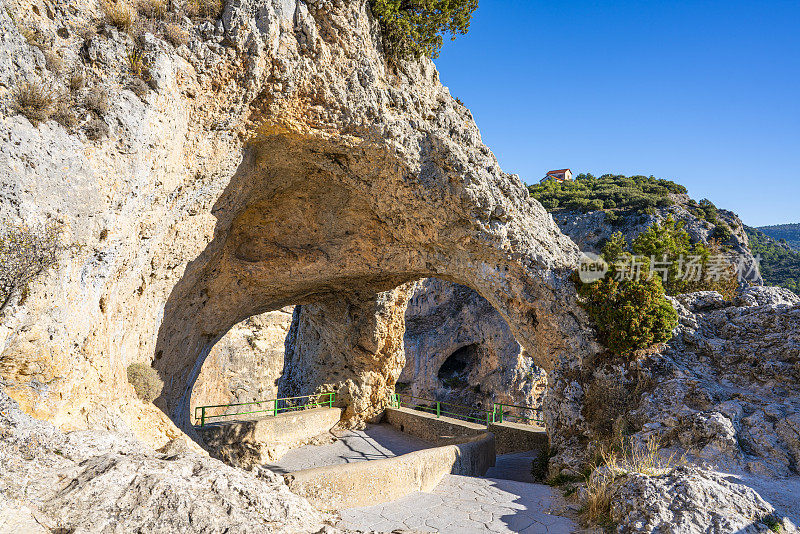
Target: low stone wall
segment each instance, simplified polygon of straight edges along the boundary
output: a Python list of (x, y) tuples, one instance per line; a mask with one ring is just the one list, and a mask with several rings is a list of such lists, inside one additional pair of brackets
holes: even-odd
[(339, 509), (362, 506), (392, 501), (417, 491), (431, 491), (447, 473), (468, 476), (482, 476), (495, 462), (494, 436), (486, 431), (476, 435), (451, 439), (451, 444), (413, 452), (393, 458), (328, 466), (304, 470), (284, 475), (287, 483), (292, 491), (306, 498), (318, 509)]
[(497, 454), (505, 454), (515, 452), (534, 450), (538, 451), (540, 455), (546, 454), (548, 449), (548, 437), (545, 429), (535, 426), (510, 422), (505, 422), (501, 423), (491, 423), (487, 429), (495, 435), (496, 443), (496, 450)]
[(447, 417), (437, 417), (433, 414), (407, 408), (387, 408), (384, 415), (384, 421), (390, 424), (402, 432), (422, 439), (435, 445), (450, 442), (455, 438), (463, 438), (487, 432), (487, 426)]
[(316, 408), (308, 410), (295, 411), (248, 421), (229, 421), (213, 423), (196, 429), (211, 455), (230, 465), (247, 469), (276, 459), (290, 449), (304, 445), (317, 436), (327, 433), (339, 422), (341, 415), (341, 408)]

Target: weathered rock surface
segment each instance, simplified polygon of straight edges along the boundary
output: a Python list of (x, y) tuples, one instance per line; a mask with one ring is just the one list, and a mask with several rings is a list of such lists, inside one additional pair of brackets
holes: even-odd
[[(707, 244), (715, 238), (715, 225), (699, 217), (689, 206), (690, 196), (683, 194), (670, 194), (672, 206), (655, 208), (653, 214), (639, 213), (621, 213), (617, 221), (609, 222), (606, 213), (602, 210), (583, 213), (570, 210), (560, 210), (552, 214), (560, 229), (574, 241), (584, 252), (599, 253), (605, 242), (616, 232), (621, 232), (629, 243), (653, 224), (664, 220), (669, 217), (682, 222), (692, 241)], [(727, 255), (729, 259), (740, 271), (744, 280), (753, 284), (762, 284), (763, 280), (758, 270), (757, 262), (749, 247), (749, 240), (742, 222), (736, 214), (730, 211), (719, 209), (717, 215), (720, 222), (729, 228), (731, 236), (721, 244), (728, 248)]]
[[(751, 488), (729, 481), (721, 474), (691, 466), (674, 468), (663, 475), (649, 476), (637, 473), (630, 473), (617, 480), (610, 489), (612, 496), (611, 518), (620, 525), (619, 532), (662, 532), (767, 533), (779, 520), (773, 516), (775, 509)], [(797, 531), (788, 520), (785, 525), (786, 532)]]
[(380, 294), (375, 298), (339, 298), (295, 308), (295, 317), (287, 344), (284, 371), (279, 381), (279, 396), (290, 397), (330, 391), (337, 391), (337, 403), (345, 408), (342, 425), (357, 427), (367, 422), (378, 422), (381, 416), (405, 361), (403, 346), (404, 323), (403, 318), (413, 285), (407, 284)]
[(398, 380), (404, 391), (416, 396), (474, 406), (490, 406), (494, 402), (539, 407), (546, 384), (546, 377), (515, 339), (507, 323), (491, 304), (472, 289), (433, 278), (417, 281), (405, 315), (405, 334), (404, 339), (406, 363)]
[[(283, 309), (251, 317), (231, 328), (220, 341), (215, 344), (203, 366), (192, 393), (191, 406), (193, 415), (195, 406), (204, 406), (262, 401), (276, 398), (278, 393), (277, 382), (283, 372), (286, 337), (291, 326), (293, 307), (288, 307)], [(231, 412), (236, 409), (232, 408), (226, 411)], [(218, 410), (213, 413), (224, 413)]]
[[(616, 513), (624, 528), (648, 533), (675, 521), (686, 532), (704, 531), (700, 525), (712, 525), (715, 532), (765, 530), (757, 522), (775, 506), (777, 518), (793, 517), (785, 523), (787, 531), (795, 531), (800, 512), (792, 495), (800, 482), (798, 467), (800, 396), (800, 299), (787, 289), (754, 287), (746, 289), (734, 303), (724, 301), (718, 293), (707, 292), (682, 295), (671, 301), (680, 314), (673, 340), (627, 365), (613, 360), (591, 361), (582, 369), (559, 367), (550, 375), (551, 385), (545, 400), (546, 415), (558, 425), (573, 419), (572, 433), (561, 431), (550, 438), (555, 455), (550, 464), (551, 475), (565, 468), (579, 469), (598, 448), (613, 441), (616, 434), (623, 433), (634, 445), (656, 439), (667, 454), (683, 454), (692, 465), (709, 468), (701, 471), (683, 469), (662, 477), (628, 476), (616, 482)], [(768, 508), (743, 486), (729, 487), (715, 471), (741, 474), (737, 479), (759, 478), (765, 481), (758, 489), (771, 488)]]
[[(220, 23), (188, 24), (189, 43), (177, 48), (146, 34), (140, 43), (154, 83), (141, 97), (131, 91), (128, 52), (136, 45), (130, 36), (100, 23), (100, 33), (73, 30), (99, 21), (100, 11), (94, 2), (72, 0), (31, 15), (71, 67), (85, 68), (90, 86), (108, 90), (107, 111), (89, 110), (84, 88), (75, 96), (80, 123), (71, 131), (51, 120), (36, 127), (12, 111), (5, 93), (0, 139), (1, 217), (31, 222), (54, 218), (64, 223), (64, 241), (81, 245), (68, 250), (23, 304), (11, 307), (0, 332), (4, 377), (26, 410), (70, 428), (132, 428), (156, 446), (179, 434), (168, 421), (128, 400), (134, 396), (124, 370), (132, 362), (152, 363), (166, 383), (159, 405), (183, 428), (188, 428), (191, 390), (209, 350), (232, 326), (253, 315), (295, 304), (326, 307), (329, 302), (352, 302), (357, 309), (377, 306), (375, 295), (429, 275), (474, 287), (499, 311), (535, 362), (545, 368), (560, 358), (594, 350), (594, 343), (566, 277), (579, 252), (526, 191), (518, 177), (502, 173), (466, 109), (452, 98), (429, 60), (390, 69), (384, 61), (379, 30), (365, 2), (229, 1)], [(6, 12), (0, 13), (0, 32), (5, 44), (0, 76), (10, 88), (19, 76), (39, 76), (66, 92), (66, 80), (46, 70), (40, 49), (29, 45)], [(343, 397), (350, 413), (369, 418), (368, 407), (385, 392), (378, 383), (367, 387), (353, 385)], [(90, 121), (106, 123), (108, 137), (87, 135)], [(18, 21), (29, 18), (30, 2), (20, 0)]]
[(783, 476), (798, 474), (800, 391), (800, 298), (782, 288), (753, 287), (745, 290), (735, 303), (725, 302), (719, 294), (711, 292), (683, 295), (671, 301), (679, 313), (679, 323), (672, 340), (662, 348), (642, 357), (637, 363), (627, 365), (612, 361), (579, 370), (559, 368), (551, 377), (553, 385), (546, 400), (547, 410), (557, 425), (571, 419), (577, 422), (571, 435), (564, 434), (558, 448), (563, 462), (556, 460), (551, 467), (556, 470), (586, 455), (590, 448), (581, 436), (607, 437), (615, 430), (624, 430), (643, 440), (657, 434), (665, 446), (674, 446), (691, 452), (694, 457), (721, 468), (738, 468), (756, 473)]
[(131, 435), (91, 431), (61, 432), (50, 424), (35, 420), (20, 410), (15, 402), (0, 391), (0, 486), (0, 530), (7, 532), (203, 532), (207, 533), (268, 531), (305, 533), (316, 532), (325, 527), (326, 516), (313, 509), (307, 501), (289, 491), (282, 478), (266, 470), (246, 472), (193, 452), (172, 442), (160, 453), (145, 446)]

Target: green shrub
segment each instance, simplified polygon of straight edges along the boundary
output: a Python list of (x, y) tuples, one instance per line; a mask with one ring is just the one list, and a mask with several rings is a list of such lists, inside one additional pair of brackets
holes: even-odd
[(145, 402), (151, 402), (159, 396), (163, 388), (163, 382), (158, 375), (157, 371), (148, 365), (140, 363), (133, 363), (127, 367), (127, 377), (129, 382), (134, 388), (138, 397)]
[(614, 353), (622, 356), (631, 357), (635, 351), (647, 348), (670, 339), (672, 331), (677, 324), (677, 313), (664, 296), (664, 291), (659, 278), (614, 280), (614, 272), (609, 272), (603, 279), (589, 284), (578, 283), (578, 292), (582, 300), (581, 306), (585, 309), (596, 326), (601, 343)]
[(32, 228), (26, 225), (8, 224), (0, 231), (0, 314), (4, 311), (14, 297), (18, 295), (20, 301), (24, 301), (28, 294), (31, 282), (50, 267), (55, 264), (59, 253), (62, 249), (61, 242), (61, 225), (54, 223), (51, 223)]
[[(685, 231), (683, 221), (677, 222), (670, 216), (661, 223), (654, 224), (635, 238), (631, 245), (631, 250), (637, 255), (655, 259), (658, 263), (666, 261), (667, 265), (651, 266), (662, 279), (667, 274), (663, 284), (667, 294), (674, 295), (698, 291), (718, 291), (727, 301), (734, 297), (738, 288), (738, 281), (734, 266), (727, 261), (718, 242), (712, 241), (708, 246), (701, 243), (692, 244), (689, 234)], [(690, 261), (697, 260), (696, 272), (687, 277), (687, 271), (696, 267), (690, 267)]]
[(766, 285), (784, 287), (800, 295), (800, 252), (793, 250), (788, 246), (780, 244), (770, 237), (757, 229), (746, 227), (746, 231), (753, 254), (760, 258), (760, 272)]
[(443, 43), (442, 34), (450, 33), (453, 40), (458, 34), (467, 34), (473, 12), (478, 6), (478, 0), (370, 0), (372, 11), (380, 24), (387, 53), (393, 61), (404, 59), (417, 59), (423, 56), (436, 58)]

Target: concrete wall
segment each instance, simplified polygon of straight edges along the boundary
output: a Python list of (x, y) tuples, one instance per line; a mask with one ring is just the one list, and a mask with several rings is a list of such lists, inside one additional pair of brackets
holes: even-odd
[(546, 431), (540, 427), (529, 425), (510, 422), (505, 422), (501, 423), (491, 423), (487, 429), (495, 435), (496, 443), (496, 450), (497, 454), (505, 454), (515, 452), (533, 450), (538, 451), (540, 455), (546, 454), (548, 449), (548, 437)]
[(448, 443), (454, 438), (462, 438), (472, 436), (486, 432), (488, 428), (484, 425), (464, 421), (448, 417), (437, 417), (433, 414), (407, 408), (387, 408), (384, 417), (384, 421), (390, 424), (402, 432), (409, 434), (434, 444)]
[(229, 464), (237, 467), (250, 468), (276, 459), (290, 449), (304, 445), (313, 438), (328, 432), (339, 422), (341, 415), (341, 408), (315, 408), (317, 409), (294, 411), (247, 421), (230, 421), (214, 423), (196, 429), (204, 442), (211, 455)]
[(287, 483), (292, 491), (307, 498), (317, 509), (338, 509), (362, 506), (391, 501), (418, 491), (431, 491), (448, 474), (471, 476), (482, 476), (495, 462), (494, 437), (491, 433), (484, 432), (476, 435), (451, 439), (452, 444), (417, 451), (393, 458), (336, 465), (304, 470), (285, 475)]

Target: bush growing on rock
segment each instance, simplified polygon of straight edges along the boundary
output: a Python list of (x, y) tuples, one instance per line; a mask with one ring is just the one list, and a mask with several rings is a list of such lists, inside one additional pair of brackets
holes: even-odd
[(107, 21), (110, 24), (122, 31), (128, 32), (134, 25), (136, 21), (136, 13), (132, 6), (125, 0), (114, 1), (110, 0), (106, 0), (101, 5)]
[(60, 239), (61, 229), (58, 224), (52, 223), (33, 228), (23, 225), (8, 224), (0, 233), (0, 314), (5, 310), (15, 296), (19, 297), (20, 301), (24, 301), (29, 292), (31, 282), (50, 267), (56, 263), (59, 252), (62, 248)]
[(631, 357), (635, 352), (669, 340), (677, 323), (677, 313), (666, 299), (660, 279), (656, 277), (648, 278), (615, 280), (615, 273), (613, 269), (604, 278), (590, 284), (578, 284), (578, 292), (582, 300), (581, 304), (594, 322), (601, 341), (609, 350), (616, 354)]
[(734, 267), (725, 257), (718, 242), (713, 241), (707, 246), (701, 243), (692, 244), (689, 234), (685, 231), (683, 222), (677, 222), (671, 217), (660, 223), (656, 223), (636, 237), (631, 245), (631, 249), (635, 254), (667, 264), (666, 271), (666, 278), (662, 283), (667, 294), (674, 295), (698, 291), (718, 291), (727, 300), (731, 300), (737, 292), (738, 282)]
[(41, 122), (45, 122), (51, 117), (55, 100), (52, 91), (47, 88), (44, 84), (36, 82), (23, 81), (14, 88), (12, 105), (14, 110), (27, 118), (34, 126), (38, 126)]
[(133, 363), (127, 367), (127, 377), (129, 382), (134, 388), (139, 399), (147, 402), (151, 402), (159, 396), (164, 385), (156, 370), (149, 366), (141, 363)]
[(370, 0), (371, 8), (381, 27), (387, 52), (393, 60), (408, 59), (417, 59), (423, 56), (436, 58), (443, 43), (442, 34), (450, 32), (452, 38), (468, 32), (472, 14), (478, 6), (478, 0)]

